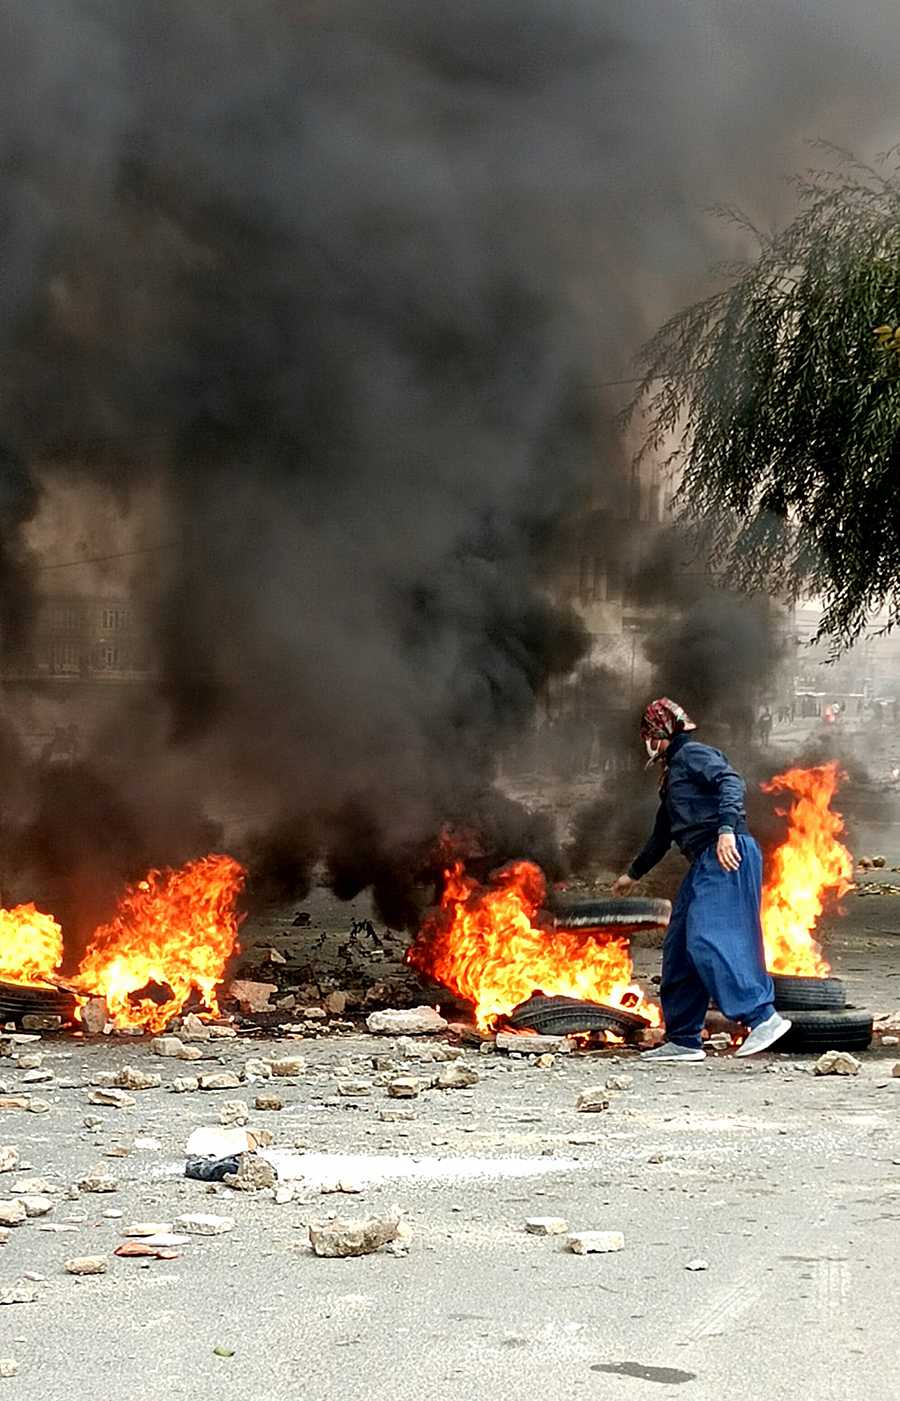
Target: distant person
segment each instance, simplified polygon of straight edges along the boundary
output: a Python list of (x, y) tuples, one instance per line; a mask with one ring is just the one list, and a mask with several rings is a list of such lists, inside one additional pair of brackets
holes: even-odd
[(758, 729), (760, 741), (763, 746), (767, 746), (770, 740), (773, 726), (773, 721), (771, 711), (767, 705), (763, 709), (758, 721)]
[(691, 865), (678, 893), (664, 943), (660, 992), (667, 1039), (663, 1045), (642, 1054), (649, 1061), (704, 1061), (701, 1035), (711, 998), (726, 1017), (749, 1027), (749, 1035), (735, 1054), (743, 1058), (769, 1049), (792, 1025), (774, 1009), (774, 985), (765, 965), (760, 914), (762, 871), (761, 849), (748, 831), (744, 803), (745, 783), (722, 752), (691, 737), (696, 727), (679, 704), (663, 697), (647, 706), (639, 729), (651, 763), (661, 765), (660, 804), (653, 833), (629, 869), (613, 884), (614, 895), (623, 896), (664, 857), (674, 840)]

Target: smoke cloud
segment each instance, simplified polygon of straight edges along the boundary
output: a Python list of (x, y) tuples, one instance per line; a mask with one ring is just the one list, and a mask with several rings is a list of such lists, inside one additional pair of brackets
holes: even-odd
[[(585, 655), (588, 639), (577, 617), (552, 602), (545, 573), (558, 525), (598, 474), (596, 430), (604, 380), (617, 377), (643, 334), (694, 286), (714, 247), (703, 205), (733, 197), (766, 214), (784, 198), (772, 178), (804, 136), (825, 134), (858, 145), (875, 131), (892, 97), (899, 39), (891, 7), (785, 4), (759, 17), (735, 0), (666, 13), (656, 5), (575, 0), (418, 0), (248, 5), (237, 0), (32, 0), (27, 7), (4, 2), (2, 227), (0, 581), (4, 648), (26, 648), (37, 580), (26, 545), (28, 524), (54, 490), (105, 491), (125, 517), (157, 501), (160, 538), (132, 581), (152, 622), (160, 685), (105, 709), (82, 773), (50, 781), (24, 759), (3, 817), (14, 870), (54, 883), (70, 906), (93, 913), (114, 876), (192, 853), (239, 810), (260, 892), (300, 886), (322, 854), (341, 895), (370, 886), (393, 923), (414, 917), (414, 885), (443, 827), (478, 828), (485, 860), (530, 853), (555, 863), (548, 829), (491, 792), (499, 755), (529, 725), (537, 696)], [(725, 637), (716, 603), (654, 641), (651, 660), (707, 700), (741, 684), (728, 653), (752, 655), (756, 636)]]

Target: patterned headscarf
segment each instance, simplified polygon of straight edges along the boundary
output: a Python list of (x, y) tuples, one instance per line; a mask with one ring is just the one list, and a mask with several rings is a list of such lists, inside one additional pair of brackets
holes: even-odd
[(682, 706), (665, 696), (650, 703), (643, 712), (640, 727), (640, 734), (645, 743), (649, 759), (648, 767), (661, 757), (660, 741), (672, 739), (678, 733), (692, 731), (697, 728)]

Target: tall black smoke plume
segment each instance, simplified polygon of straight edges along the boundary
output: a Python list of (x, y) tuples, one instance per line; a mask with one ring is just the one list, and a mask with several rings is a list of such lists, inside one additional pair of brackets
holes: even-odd
[(1, 565), (3, 640), (21, 647), (33, 597), (22, 530), (54, 482), (101, 484), (126, 505), (152, 489), (162, 500), (166, 534), (141, 583), (160, 657), (160, 690), (110, 711), (89, 755), (85, 783), (27, 784), (16, 812), (6, 811), (5, 853), (15, 870), (54, 872), (75, 906), (98, 871), (191, 854), (235, 795), (258, 820), (249, 848), (272, 885), (300, 876), (324, 852), (341, 894), (371, 885), (394, 922), (410, 917), (409, 880), (446, 822), (477, 827), (492, 856), (542, 849), (548, 836), (490, 792), (498, 753), (528, 721), (540, 690), (584, 653), (584, 629), (543, 591), (541, 569), (556, 525), (594, 471), (596, 383), (620, 371), (637, 339), (709, 260), (709, 234), (697, 209), (720, 195), (765, 203), (763, 169), (834, 106), (850, 100), (849, 131), (892, 94), (898, 40), (888, 5), (848, 19), (836, 0), (808, 19), (799, 0), (760, 20), (734, 0), (665, 13), (656, 5), (595, 0), (378, 0), (311, 3), (229, 0), (4, 0), (2, 220), (5, 271), (0, 320), (0, 429), (5, 440)]

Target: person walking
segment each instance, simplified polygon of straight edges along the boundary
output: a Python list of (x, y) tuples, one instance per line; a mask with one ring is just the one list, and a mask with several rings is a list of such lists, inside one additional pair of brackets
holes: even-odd
[(660, 804), (653, 832), (627, 872), (614, 882), (613, 894), (623, 896), (662, 859), (674, 841), (691, 864), (675, 900), (663, 950), (660, 992), (667, 1040), (660, 1046), (642, 1054), (647, 1061), (704, 1061), (701, 1035), (711, 998), (726, 1017), (748, 1027), (748, 1035), (735, 1054), (742, 1057), (765, 1051), (786, 1034), (792, 1024), (774, 1009), (774, 985), (765, 965), (760, 913), (763, 862), (759, 846), (748, 830), (744, 803), (745, 783), (721, 751), (691, 737), (697, 727), (679, 704), (664, 696), (646, 707), (639, 730), (652, 765), (661, 764)]

